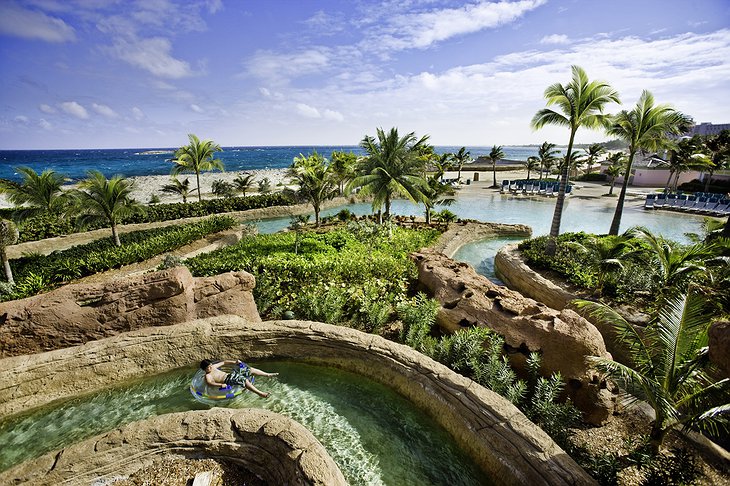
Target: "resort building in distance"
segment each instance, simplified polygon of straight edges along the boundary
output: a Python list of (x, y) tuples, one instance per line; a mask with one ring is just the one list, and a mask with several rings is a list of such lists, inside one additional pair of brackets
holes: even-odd
[[(661, 187), (667, 184), (670, 171), (661, 154), (647, 154), (646, 156), (637, 160), (632, 169), (630, 185), (644, 187)], [(725, 130), (730, 130), (730, 123), (717, 124), (704, 122), (694, 125), (683, 137), (702, 136), (714, 136)], [(698, 170), (690, 170), (679, 174), (678, 185), (695, 180), (704, 181), (708, 174)], [(712, 179), (717, 181), (730, 180), (730, 170), (717, 170), (712, 175)], [(621, 183), (623, 177), (617, 177), (616, 182)], [(609, 166), (605, 165), (600, 168), (602, 172)]]

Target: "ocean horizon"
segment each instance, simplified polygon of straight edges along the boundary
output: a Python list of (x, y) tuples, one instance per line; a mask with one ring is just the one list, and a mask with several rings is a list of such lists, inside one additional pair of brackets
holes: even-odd
[[(21, 179), (17, 171), (17, 167), (29, 167), (38, 173), (50, 169), (64, 175), (72, 181), (82, 180), (90, 170), (98, 170), (108, 177), (119, 174), (128, 177), (155, 175), (168, 175), (172, 167), (171, 158), (176, 148), (164, 147), (109, 149), (0, 150), (0, 178), (17, 181)], [(282, 169), (290, 166), (294, 158), (302, 154), (306, 156), (315, 151), (329, 159), (333, 151), (353, 152), (357, 155), (365, 155), (364, 151), (359, 146), (337, 145), (295, 145), (293, 146), (256, 146), (222, 147), (223, 151), (216, 154), (223, 162), (226, 171), (242, 171), (251, 170)], [(534, 145), (502, 146), (506, 160), (524, 161), (530, 156), (537, 155), (538, 146)], [(493, 146), (466, 146), (473, 159), (488, 154)], [(457, 152), (462, 146), (434, 146), (436, 153)]]

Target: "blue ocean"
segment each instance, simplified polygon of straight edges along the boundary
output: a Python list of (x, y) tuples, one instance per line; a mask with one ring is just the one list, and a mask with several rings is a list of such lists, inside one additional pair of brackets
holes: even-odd
[[(74, 181), (85, 178), (88, 170), (98, 170), (108, 177), (119, 174), (129, 177), (148, 175), (168, 175), (172, 167), (173, 148), (141, 149), (28, 150), (0, 150), (0, 178), (18, 181), (19, 177), (16, 168), (23, 166), (30, 167), (38, 173), (50, 168)], [(293, 158), (301, 154), (308, 155), (315, 151), (329, 159), (333, 151), (353, 152), (357, 155), (365, 155), (360, 146), (272, 146), (248, 147), (225, 147), (217, 155), (224, 164), (226, 171), (235, 171), (286, 168), (291, 165)], [(537, 146), (504, 146), (505, 160), (524, 161), (530, 156), (537, 155)], [(467, 147), (474, 159), (481, 155), (487, 155), (492, 147)], [(435, 150), (439, 154), (458, 151), (461, 146), (436, 146)]]

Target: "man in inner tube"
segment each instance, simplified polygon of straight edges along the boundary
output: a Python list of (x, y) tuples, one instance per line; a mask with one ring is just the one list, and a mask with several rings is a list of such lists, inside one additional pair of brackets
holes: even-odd
[[(238, 385), (236, 386), (242, 386), (251, 391), (264, 398), (268, 398), (270, 393), (263, 392), (256, 388), (252, 383), (251, 376), (261, 376), (270, 377), (277, 376), (279, 373), (269, 373), (249, 366), (239, 360), (226, 360), (214, 362), (208, 359), (203, 359), (200, 364), (200, 368), (205, 371), (205, 381), (208, 385), (221, 387)], [(218, 369), (224, 365), (238, 365), (232, 372), (227, 373)]]

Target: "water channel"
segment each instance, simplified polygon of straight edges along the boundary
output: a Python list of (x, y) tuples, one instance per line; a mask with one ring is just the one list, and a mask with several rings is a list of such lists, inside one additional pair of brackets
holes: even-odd
[[(489, 485), (483, 474), (459, 448), (447, 433), (407, 400), (387, 387), (359, 375), (336, 369), (299, 363), (278, 361), (258, 363), (256, 367), (281, 373), (278, 378), (258, 378), (257, 383), (261, 389), (272, 392), (272, 396), (264, 401), (251, 393), (245, 393), (227, 405), (236, 408), (256, 407), (268, 409), (294, 419), (310, 430), (324, 446), (342, 471), (349, 483), (355, 485)], [(166, 413), (209, 408), (194, 399), (188, 390), (189, 381), (195, 371), (191, 368), (175, 371), (43, 408), (24, 416), (11, 417), (0, 423), (0, 470), (131, 422)]]

